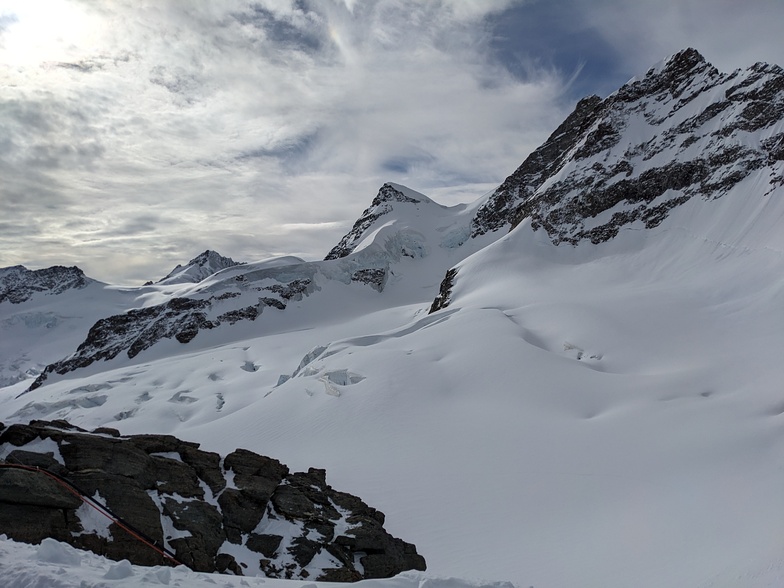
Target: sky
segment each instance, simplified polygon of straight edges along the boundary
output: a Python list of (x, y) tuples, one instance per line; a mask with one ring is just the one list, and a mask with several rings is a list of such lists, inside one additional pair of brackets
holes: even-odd
[(0, 267), (22, 264), (32, 270), (53, 265), (77, 265), (93, 278), (117, 285), (136, 285), (165, 276), (174, 267), (211, 248), (238, 261), (254, 261), (281, 254), (320, 260), (350, 227), (386, 180), (404, 184), (445, 204), (474, 201), (502, 182), (556, 127), (585, 94), (608, 95), (632, 77), (682, 48), (693, 47), (725, 73), (761, 61), (784, 64), (780, 25), (784, 20), (783, 0), (327, 0), (190, 0), (0, 0)]

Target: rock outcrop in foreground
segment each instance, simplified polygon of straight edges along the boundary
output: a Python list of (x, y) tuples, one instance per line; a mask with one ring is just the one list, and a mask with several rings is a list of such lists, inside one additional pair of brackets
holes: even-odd
[(274, 577), (342, 581), (387, 577), (409, 569), (425, 570), (425, 559), (417, 554), (415, 546), (389, 535), (383, 528), (384, 515), (355, 496), (334, 490), (326, 483), (324, 470), (310, 468), (307, 473), (292, 473), (279, 461), (240, 449), (224, 457), (198, 449), (199, 445), (167, 435), (121, 436), (116, 430), (104, 428), (89, 432), (62, 421), (34, 421), (27, 425), (0, 426), (0, 532), (18, 541), (37, 543), (50, 537), (116, 560), (126, 559), (138, 565), (161, 565), (165, 557), (101, 514), (54, 477), (29, 469), (8, 466), (29, 466), (45, 470), (73, 484), (84, 496), (93, 499), (193, 570)]

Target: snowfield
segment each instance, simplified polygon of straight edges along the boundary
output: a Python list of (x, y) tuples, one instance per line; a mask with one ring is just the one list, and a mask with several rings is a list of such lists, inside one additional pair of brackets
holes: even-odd
[[(346, 584), (284, 580), (255, 577), (239, 577), (191, 572), (183, 566), (173, 568), (160, 566), (154, 567), (133, 566), (126, 560), (114, 562), (50, 539), (45, 540), (39, 547), (8, 540), (4, 535), (0, 535), (0, 560), (2, 565), (4, 588), (135, 588), (139, 586), (168, 586), (186, 588), (243, 588), (250, 587), (281, 588), (335, 588)], [(387, 580), (367, 580), (354, 584), (362, 588), (511, 588), (508, 583), (473, 583), (450, 578), (441, 578), (408, 572)]]
[[(435, 576), (511, 581), (520, 586), (774, 586), (781, 577), (784, 513), (784, 403), (780, 355), (784, 345), (784, 287), (781, 252), (687, 233), (674, 222), (652, 231), (627, 231), (611, 243), (577, 248), (555, 247), (524, 225), (460, 264), (450, 306), (427, 315), (431, 289), (419, 304), (406, 303), (335, 322), (304, 298), (300, 303), (309, 325), (224, 343), (191, 352), (174, 342), (147, 350), (136, 365), (61, 380), (24, 395), (24, 384), (3, 389), (3, 422), (64, 418), (81, 427), (114, 426), (126, 434), (167, 431), (224, 454), (242, 446), (279, 459), (296, 470), (325, 466), (329, 483), (357, 494), (387, 514), (388, 531), (415, 543)], [(320, 293), (320, 305), (331, 294), (326, 286)]]

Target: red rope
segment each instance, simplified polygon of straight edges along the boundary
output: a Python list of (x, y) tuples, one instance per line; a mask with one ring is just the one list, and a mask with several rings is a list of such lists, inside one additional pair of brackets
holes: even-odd
[(81, 501), (94, 509), (102, 515), (110, 520), (134, 538), (151, 548), (176, 565), (185, 565), (174, 557), (137, 533), (116, 517), (107, 512), (104, 507), (91, 498), (85, 496), (74, 488), (70, 483), (49, 471), (33, 466), (27, 466), (20, 464), (0, 463), (0, 467), (5, 467), (25, 470), (44, 474), (51, 479), (81, 500)]

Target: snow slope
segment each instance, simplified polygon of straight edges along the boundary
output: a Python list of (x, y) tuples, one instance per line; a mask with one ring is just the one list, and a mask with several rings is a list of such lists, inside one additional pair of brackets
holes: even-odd
[[(772, 156), (762, 167), (746, 166), (712, 198), (695, 192), (649, 224), (636, 219), (616, 224), (614, 237), (596, 242), (582, 237), (556, 245), (542, 221), (553, 212), (552, 202), (536, 199), (562, 180), (587, 174), (602, 157), (619, 157), (627, 146), (652, 140), (644, 106), (630, 102), (641, 116), (626, 115), (617, 142), (580, 160), (565, 160), (552, 177), (522, 200), (506, 199), (494, 209), (511, 215), (492, 221), (512, 232), (490, 229), (469, 239), (474, 214), (482, 204), (450, 210), (402, 191), (416, 202), (379, 199), (361, 218), (371, 218), (387, 203), (391, 208), (347, 238), (332, 260), (316, 263), (321, 276), (351, 276), (357, 267), (387, 270), (381, 293), (352, 279), (318, 279), (318, 293), (290, 301), (286, 310), (224, 328), (200, 331), (192, 346), (165, 339), (129, 360), (117, 359), (68, 373), (28, 393), (26, 381), (1, 390), (0, 422), (63, 418), (86, 429), (108, 424), (127, 434), (166, 431), (223, 454), (242, 446), (279, 459), (295, 470), (324, 466), (333, 482), (386, 512), (389, 532), (416, 544), (435, 576), (512, 581), (520, 587), (760, 587), (782, 585), (784, 550), (784, 398), (780, 389), (784, 376), (784, 188), (775, 180), (783, 161)], [(680, 141), (632, 160), (635, 179), (654, 166), (690, 156)], [(600, 225), (629, 204), (622, 200), (594, 216), (572, 216), (563, 225), (569, 238)], [(735, 129), (726, 136), (756, 150), (782, 132), (780, 122), (754, 130)], [(457, 269), (445, 308), (427, 314), (446, 268)], [(717, 125), (709, 119), (697, 141), (708, 143), (733, 121)], [(651, 206), (680, 197), (694, 184), (667, 188)], [(677, 126), (698, 113), (693, 99), (672, 122)], [(521, 202), (543, 204), (527, 217), (514, 216)], [(191, 288), (214, 288), (230, 268)], [(727, 177), (733, 164), (718, 162), (719, 178)], [(718, 95), (711, 91), (699, 98), (706, 109)], [(663, 64), (647, 75), (668, 70)]]
[[(227, 576), (215, 576), (210, 574), (191, 572), (182, 566), (176, 568), (162, 567), (145, 567), (130, 565), (127, 560), (112, 562), (91, 553), (78, 550), (50, 539), (45, 540), (39, 547), (10, 541), (0, 534), (0, 560), (2, 564), (4, 588), (135, 588), (141, 585), (150, 586), (170, 586), (186, 588), (212, 588), (217, 585), (227, 588), (263, 586), (267, 588), (326, 588), (346, 585), (323, 582), (309, 582)], [(366, 588), (508, 588), (508, 584), (498, 583), (477, 584), (449, 578), (438, 578), (418, 573), (406, 573), (389, 580), (365, 580), (355, 585)]]
[[(524, 225), (460, 265), (450, 307), (428, 316), (426, 300), (336, 323), (323, 316), (307, 330), (253, 337), (180, 356), (163, 357), (130, 367), (52, 384), (18, 399), (6, 398), (2, 407), (9, 420), (62, 417), (87, 428), (109, 423), (127, 433), (166, 430), (224, 453), (242, 445), (276, 457), (298, 470), (315, 464), (327, 468), (331, 478), (385, 511), (389, 530), (415, 543), (435, 575), (509, 580), (525, 586), (701, 586), (732, 571), (774, 565), (784, 550), (782, 538), (784, 471), (778, 463), (783, 447), (780, 349), (784, 348), (782, 251), (714, 239), (733, 230), (713, 224), (716, 215), (685, 209), (655, 231), (626, 231), (619, 241), (573, 249), (556, 247)], [(689, 217), (691, 232), (684, 231), (677, 216)], [(281, 375), (293, 377), (276, 387)]]

